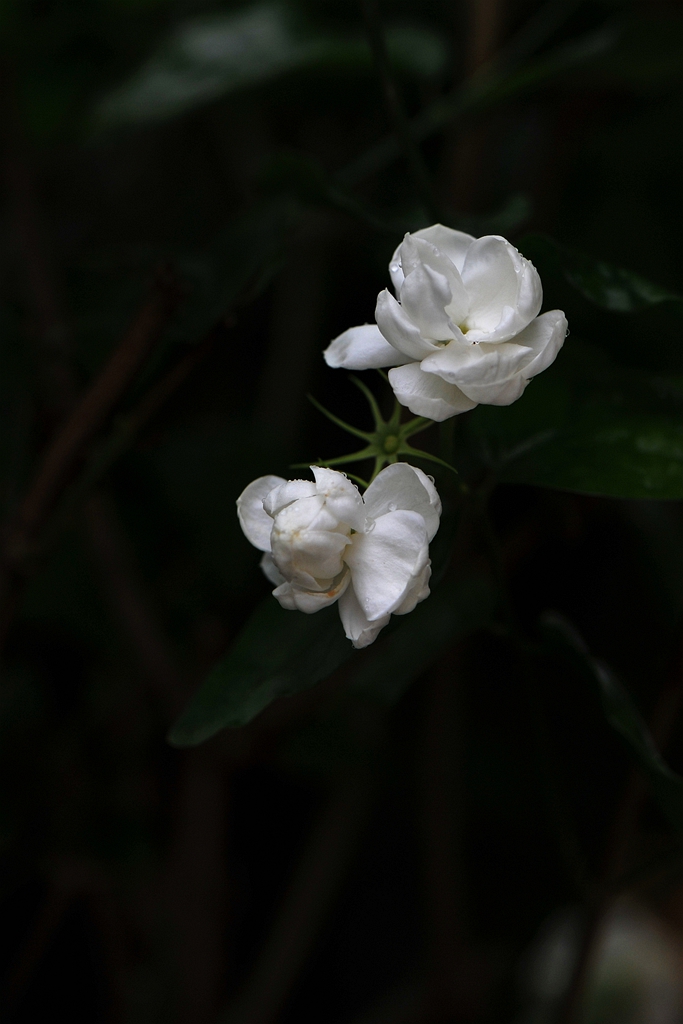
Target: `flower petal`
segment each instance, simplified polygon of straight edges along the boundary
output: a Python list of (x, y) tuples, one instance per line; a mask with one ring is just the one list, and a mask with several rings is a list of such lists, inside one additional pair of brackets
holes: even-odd
[(416, 606), (416, 605), (430, 595), (429, 581), (431, 576), (431, 563), (429, 560), (421, 574), (415, 578), (408, 591), (404, 600), (399, 607), (394, 610), (394, 614), (401, 615), (410, 613)]
[(397, 510), (378, 517), (371, 533), (354, 535), (345, 555), (345, 560), (351, 570), (354, 590), (364, 614), (372, 622), (390, 613), (402, 603), (414, 578), (422, 572), (428, 560), (427, 530), (423, 516), (413, 511)]
[(452, 300), (452, 292), (446, 277), (425, 265), (419, 265), (408, 274), (401, 289), (401, 305), (413, 323), (417, 325), (422, 336), (435, 341), (451, 340), (455, 335), (454, 326), (445, 310)]
[(311, 467), (316, 480), (317, 492), (325, 497), (325, 506), (340, 523), (347, 524), (359, 532), (364, 532), (366, 515), (363, 500), (356, 485), (343, 473), (332, 469), (321, 467)]
[(441, 511), (441, 502), (433, 482), (419, 469), (409, 464), (399, 462), (384, 468), (369, 486), (364, 495), (364, 500), (368, 516), (375, 520), (389, 512), (400, 510), (407, 510), (419, 513), (425, 522), (429, 542), (438, 530)]
[(378, 326), (385, 339), (401, 353), (413, 360), (419, 360), (436, 350), (437, 346), (434, 342), (426, 340), (422, 337), (418, 328), (411, 320), (405, 310), (388, 291), (384, 290), (378, 296), (375, 314)]
[(527, 260), (503, 237), (490, 235), (474, 240), (468, 251), (462, 273), (462, 278), (470, 300), (468, 340), (506, 341), (515, 336), (538, 314), (542, 301), (542, 289), (539, 275), (531, 263)]
[(458, 387), (445, 381), (435, 374), (425, 373), (417, 362), (408, 365), (391, 369), (389, 373), (389, 380), (398, 401), (409, 408), (414, 414), (427, 417), (440, 422), (450, 417), (472, 409), (478, 403), (467, 398)]
[(445, 226), (438, 223), (429, 227), (415, 232), (414, 237), (426, 240), (434, 245), (438, 250), (449, 258), (459, 272), (461, 273), (469, 246), (475, 241), (474, 236)]
[(284, 578), (275, 565), (270, 552), (265, 552), (262, 557), (260, 562), (260, 566), (267, 579), (276, 587), (281, 585), (286, 582)]
[[(437, 224), (415, 232), (411, 237), (423, 239), (429, 242), (452, 262), (458, 271), (462, 271), (467, 251), (474, 239), (471, 235)], [(401, 263), (400, 244), (395, 251), (389, 266), (389, 271), (397, 296), (404, 281), (404, 275)]]
[[(434, 291), (434, 286), (425, 281), (424, 271), (429, 271), (439, 287), (430, 304), (445, 310), (447, 315), (445, 323), (448, 324), (448, 318), (457, 325), (465, 320), (469, 311), (470, 301), (460, 274), (450, 259), (441, 252), (432, 243), (414, 235), (407, 235), (400, 248), (400, 257), (405, 279), (400, 291), (401, 302), (405, 305), (404, 298), (410, 294), (407, 289), (414, 274), (422, 271), (412, 289), (415, 303), (422, 297), (421, 309), (425, 304), (424, 292)], [(441, 328), (441, 333), (431, 333), (419, 315), (413, 315), (413, 309), (406, 306), (407, 312), (419, 327), (423, 336), (440, 340), (454, 336)]]
[(286, 506), (278, 512), (274, 519), (271, 536), (272, 556), (276, 566), (286, 580), (310, 589), (326, 589), (325, 581), (336, 578), (343, 568), (343, 555), (349, 543), (348, 526), (345, 533), (331, 512), (327, 509), (324, 497), (317, 494), (309, 497), (304, 497)]
[(310, 591), (287, 582), (277, 587), (273, 592), (273, 596), (277, 598), (282, 607), (288, 610), (297, 610), (307, 613), (314, 613), (336, 602), (347, 589), (351, 579), (350, 572), (345, 572), (340, 580), (327, 591)]
[(380, 631), (390, 621), (390, 613), (372, 622), (368, 620), (359, 603), (352, 586), (349, 586), (339, 600), (339, 612), (346, 637), (352, 641), (354, 647), (358, 649), (366, 647), (374, 641)]
[(529, 348), (533, 354), (533, 359), (524, 367), (524, 375), (529, 379), (547, 368), (555, 359), (566, 338), (568, 325), (567, 320), (563, 312), (559, 310), (553, 310), (545, 313), (533, 320), (526, 329), (515, 338), (515, 342)]
[(444, 380), (463, 389), (469, 384), (480, 386), (500, 383), (510, 379), (528, 362), (531, 356), (530, 349), (518, 343), (519, 334), (513, 342), (505, 342), (497, 344), (471, 344), (455, 341), (421, 361), (421, 368), (427, 373), (436, 374)]
[[(478, 384), (462, 383), (461, 388), (472, 400), (483, 404), (502, 405), (510, 405), (520, 397), (530, 379), (548, 367), (554, 360), (565, 339), (567, 331), (567, 322), (563, 313), (557, 309), (537, 317), (528, 327), (515, 338), (515, 349), (518, 342), (523, 343), (527, 355), (522, 365), (514, 376), (505, 381)], [(494, 348), (506, 349), (509, 345), (503, 344)]]
[(362, 326), (350, 328), (332, 341), (323, 354), (326, 364), (332, 368), (343, 368), (353, 370), (359, 370), (388, 367), (402, 364), (409, 359), (394, 348), (382, 335), (376, 324), (367, 324)]
[(265, 552), (269, 552), (271, 548), (270, 537), (273, 524), (272, 518), (264, 509), (264, 500), (273, 490), (286, 482), (283, 478), (272, 475), (266, 475), (255, 480), (247, 486), (237, 500), (237, 511), (240, 524), (247, 539), (258, 549)]
[(282, 483), (271, 491), (264, 500), (264, 509), (269, 516), (273, 517), (285, 507), (300, 498), (314, 496), (317, 492), (316, 484), (312, 481), (300, 480), (285, 481), (278, 478)]

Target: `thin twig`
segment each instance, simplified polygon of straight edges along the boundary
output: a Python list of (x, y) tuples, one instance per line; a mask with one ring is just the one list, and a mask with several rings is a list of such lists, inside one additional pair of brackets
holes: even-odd
[(428, 170), (410, 128), (409, 120), (405, 112), (398, 88), (391, 70), (384, 34), (377, 6), (377, 0), (360, 0), (369, 41), (388, 110), (394, 126), (396, 137), (411, 171), (417, 191), (429, 215), (434, 219), (438, 219), (433, 189)]
[(113, 504), (100, 491), (90, 497), (85, 506), (84, 515), (91, 552), (102, 573), (103, 583), (117, 617), (137, 654), (142, 667), (154, 686), (170, 721), (181, 711), (186, 695), (185, 687), (152, 602), (147, 596), (145, 584), (138, 570), (132, 547), (121, 527)]
[(25, 545), (30, 542), (51, 509), (62, 486), (86, 445), (106, 420), (160, 336), (178, 303), (180, 295), (177, 279), (171, 270), (165, 267), (158, 275), (151, 294), (140, 309), (130, 328), (105, 365), (86, 391), (50, 444), (19, 511), (9, 540), (7, 553), (10, 559), (23, 556)]
[(93, 489), (102, 479), (110, 468), (133, 443), (136, 437), (157, 412), (175, 392), (198, 364), (212, 349), (221, 326), (210, 332), (205, 341), (192, 347), (143, 397), (137, 406), (114, 424), (109, 435), (98, 445), (79, 476), (67, 489), (60, 503), (44, 529), (41, 539), (41, 550), (48, 550)]
[(296, 979), (312, 948), (325, 915), (343, 877), (367, 811), (372, 791), (369, 779), (363, 778), (345, 781), (333, 796), (314, 827), (269, 936), (262, 950), (243, 994), (221, 1019), (226, 1024), (271, 1024), (275, 1021)]

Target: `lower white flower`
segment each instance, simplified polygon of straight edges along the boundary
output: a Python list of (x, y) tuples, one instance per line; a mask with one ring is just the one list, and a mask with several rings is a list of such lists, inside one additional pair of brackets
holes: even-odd
[(288, 481), (276, 476), (263, 476), (249, 484), (237, 501), (238, 515), (243, 531), (251, 543), (264, 553), (260, 566), (276, 588), (273, 593), (283, 607), (311, 613), (338, 601), (341, 620), (347, 636), (358, 649), (371, 644), (393, 614), (406, 614), (428, 595), (431, 568), (427, 546), (440, 526), (441, 502), (431, 479), (418, 469), (402, 462), (385, 467), (362, 495), (356, 486), (342, 472), (312, 466), (315, 481), (296, 480)]

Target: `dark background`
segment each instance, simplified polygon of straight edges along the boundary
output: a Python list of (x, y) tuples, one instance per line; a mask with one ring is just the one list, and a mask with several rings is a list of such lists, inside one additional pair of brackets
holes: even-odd
[[(320, 352), (342, 329), (371, 320), (391, 253), (404, 232), (440, 219), (476, 234), (499, 231), (516, 243), (538, 231), (674, 290), (680, 286), (683, 13), (677, 1), (381, 0), (391, 75), (410, 118), (499, 66), (503, 78), (427, 134), (420, 148), (432, 186), (426, 200), (401, 152), (384, 157), (372, 147), (392, 136), (392, 123), (356, 2), (300, 0), (264, 5), (158, 0), (7, 0), (0, 12), (4, 171), (0, 361), (0, 499), (6, 523), (3, 680), (0, 695), (0, 1004), (8, 1023), (63, 1016), (72, 1022), (195, 1023), (526, 1021), (520, 964), (547, 917), (581, 900), (601, 871), (614, 814), (630, 772), (629, 757), (605, 722), (595, 693), (558, 659), (536, 660), (531, 682), (513, 643), (485, 630), (452, 647), (390, 707), (350, 688), (344, 668), (317, 688), (276, 702), (251, 724), (186, 752), (167, 745), (165, 734), (183, 705), (268, 589), (237, 523), (233, 503), (247, 482), (264, 472), (291, 475), (290, 463), (346, 452), (348, 440), (305, 401), (309, 391), (345, 419), (366, 427), (368, 410), (344, 374), (326, 369)], [(683, 770), (683, 745), (673, 697), (680, 686), (683, 538), (680, 503), (615, 500), (509, 484), (497, 488), (491, 506), (516, 615), (530, 633), (548, 608), (571, 619), (595, 654), (611, 663), (663, 739), (671, 766)], [(50, 438), (142, 311), (152, 319), (154, 342), (83, 447), (35, 530), (16, 539), (11, 526)], [(624, 366), (681, 376), (680, 305), (664, 302), (628, 316), (599, 309), (541, 261), (547, 308), (565, 308), (573, 341), (588, 341)], [(683, 933), (683, 888), (671, 866), (638, 881), (638, 897), (676, 934)], [(647, 799), (624, 854), (627, 865), (669, 849), (665, 820)], [(385, 384), (368, 372), (364, 376), (388, 408)], [(630, 1021), (606, 1008), (595, 1021)]]

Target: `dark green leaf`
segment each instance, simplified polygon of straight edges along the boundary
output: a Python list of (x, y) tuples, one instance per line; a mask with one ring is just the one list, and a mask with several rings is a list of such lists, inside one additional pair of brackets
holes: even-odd
[(549, 264), (559, 266), (567, 281), (575, 287), (588, 300), (610, 311), (624, 313), (634, 312), (665, 301), (683, 301), (682, 297), (632, 271), (614, 265), (595, 257), (567, 247), (546, 236), (535, 234), (526, 236), (520, 242), (520, 250), (540, 265)]
[(662, 417), (623, 415), (608, 418), (586, 416), (561, 432), (550, 432), (531, 441), (529, 449), (502, 470), (501, 479), (507, 482), (519, 482), (601, 496), (636, 499), (683, 499), (683, 424)]
[(632, 698), (610, 669), (590, 656), (582, 640), (571, 626), (559, 617), (546, 615), (543, 623), (548, 634), (572, 651), (587, 677), (596, 689), (608, 722), (626, 743), (647, 781), (657, 802), (672, 826), (683, 835), (683, 778), (672, 771), (663, 761), (649, 731)]
[(370, 697), (387, 704), (397, 701), (413, 680), (429, 667), (445, 650), (471, 632), (489, 623), (495, 611), (496, 599), (492, 584), (486, 577), (469, 575), (445, 582), (412, 612), (403, 619), (397, 618), (393, 629), (388, 628), (359, 663), (352, 679), (352, 685), (367, 692)]
[(637, 499), (683, 499), (683, 406), (678, 381), (617, 368), (599, 351), (569, 340), (555, 365), (531, 383), (522, 398), (510, 408), (479, 407), (470, 417), (470, 427), (479, 437), (483, 456), (502, 481), (535, 485), (610, 497)]
[[(288, 71), (305, 66), (323, 66), (342, 70), (359, 66), (369, 68), (372, 62), (369, 46), (363, 38), (342, 38), (304, 32), (283, 3), (263, 3), (232, 13), (199, 17), (183, 22), (149, 60), (125, 83), (101, 100), (94, 119), (99, 126), (142, 124), (165, 120), (238, 90), (262, 84)], [(395, 26), (387, 32), (387, 49), (394, 66), (423, 77), (437, 74), (446, 64), (446, 51), (440, 37), (425, 28)]]
[(188, 747), (200, 744), (224, 728), (246, 725), (277, 697), (307, 689), (328, 676), (354, 653), (350, 641), (345, 638), (337, 608), (333, 606), (311, 615), (283, 610), (275, 599), (269, 596), (258, 607), (245, 626), (231, 650), (213, 669), (170, 732), (169, 741), (173, 746)]

